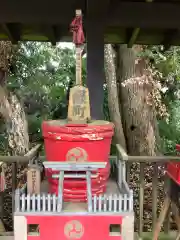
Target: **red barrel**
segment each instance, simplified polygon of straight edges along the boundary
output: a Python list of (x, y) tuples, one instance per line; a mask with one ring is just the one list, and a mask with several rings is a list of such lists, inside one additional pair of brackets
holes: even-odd
[[(112, 123), (105, 121), (92, 121), (91, 123), (82, 125), (77, 124), (73, 125), (67, 124), (66, 120), (54, 120), (43, 122), (42, 129), (44, 139), (45, 147), (46, 157), (48, 161), (69, 161), (84, 162), (88, 161), (93, 162), (106, 162), (108, 163), (105, 169), (100, 169), (96, 170), (97, 178), (91, 180), (92, 186), (92, 194), (99, 194), (104, 192), (106, 188), (106, 183), (109, 176), (110, 170), (110, 166), (108, 162), (112, 138), (114, 131), (114, 126)], [(64, 179), (64, 199), (67, 201), (86, 201), (86, 179)], [(49, 180), (51, 193), (57, 193), (58, 189), (58, 183), (57, 179), (52, 179), (52, 174), (57, 173), (47, 169), (46, 173)]]
[(110, 151), (110, 147), (113, 134), (114, 126), (112, 123), (105, 121), (94, 121), (91, 123), (84, 125), (78, 125), (80, 124), (72, 125), (68, 125), (65, 120), (56, 120), (52, 121), (47, 121), (43, 122), (42, 129), (44, 139), (45, 147), (46, 157), (48, 161), (84, 161), (103, 162), (108, 160), (109, 155)]

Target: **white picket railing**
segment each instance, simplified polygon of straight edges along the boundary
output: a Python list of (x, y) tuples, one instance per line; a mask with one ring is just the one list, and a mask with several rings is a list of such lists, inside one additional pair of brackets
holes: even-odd
[[(16, 190), (15, 203), (15, 211), (18, 212), (62, 212), (58, 210), (58, 197), (54, 194), (31, 194), (33, 195), (23, 193), (19, 194), (20, 190)], [(104, 195), (94, 196), (92, 200), (92, 212), (129, 212), (133, 211), (133, 196), (130, 194), (123, 194), (115, 195), (117, 194), (108, 195)]]

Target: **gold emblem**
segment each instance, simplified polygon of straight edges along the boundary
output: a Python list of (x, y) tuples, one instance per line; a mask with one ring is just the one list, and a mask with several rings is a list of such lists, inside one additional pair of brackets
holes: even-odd
[(88, 156), (87, 152), (83, 149), (79, 147), (75, 147), (77, 148), (73, 148), (68, 151), (66, 155), (66, 159), (67, 161), (78, 162), (84, 162), (88, 160)]
[(69, 239), (78, 239), (82, 238), (82, 237), (84, 234), (84, 228), (82, 224), (78, 221), (77, 220), (74, 220), (70, 221), (65, 224), (64, 231), (65, 236)]

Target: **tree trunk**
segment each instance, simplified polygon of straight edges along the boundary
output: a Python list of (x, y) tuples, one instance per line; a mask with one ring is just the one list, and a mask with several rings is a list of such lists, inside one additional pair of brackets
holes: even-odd
[(143, 59), (137, 59), (136, 56), (135, 50), (131, 49), (128, 49), (126, 45), (119, 46), (118, 61), (118, 79), (120, 83), (120, 89), (119, 93), (122, 110), (122, 118), (124, 131), (125, 133), (128, 153), (131, 155), (156, 155), (157, 151), (157, 145), (158, 145), (156, 136), (158, 135), (156, 125), (157, 125), (156, 114), (153, 104), (148, 103), (153, 100), (149, 98), (151, 98), (152, 86), (149, 80), (150, 78), (149, 73), (146, 69), (146, 61)]
[(3, 117), (5, 121), (7, 134), (8, 144), (8, 153), (11, 155), (25, 155), (29, 149), (29, 141), (28, 130), (28, 126), (24, 110), (20, 102), (17, 97), (17, 96), (12, 93), (8, 93), (6, 89), (0, 86), (0, 112)]
[[(120, 98), (122, 114), (121, 113), (124, 132), (126, 138), (127, 150), (129, 155), (155, 155), (158, 153), (159, 137), (159, 133), (157, 125), (156, 112), (154, 105), (152, 94), (153, 90), (153, 81), (151, 73), (148, 69), (146, 60), (142, 58), (138, 59), (136, 56), (136, 51), (140, 49), (128, 49), (126, 45), (121, 45), (118, 50), (118, 57), (117, 61), (118, 67), (119, 93), (119, 98)], [(143, 188), (144, 188), (144, 218), (148, 219), (148, 221), (144, 222), (144, 231), (151, 229), (152, 217), (152, 207), (152, 187), (148, 188), (148, 183), (152, 183), (153, 169), (152, 164), (141, 164), (141, 173), (143, 172), (145, 180)], [(130, 180), (130, 186), (134, 192), (134, 199), (135, 209), (139, 209), (139, 192), (140, 164), (134, 163), (129, 166), (131, 170), (127, 173)], [(162, 182), (162, 172), (159, 171), (160, 177), (159, 182)], [(140, 218), (138, 210), (136, 212), (136, 219)], [(159, 195), (159, 202), (162, 201), (162, 195)], [(159, 187), (159, 193), (162, 191)], [(140, 229), (141, 232), (143, 229)]]
[(116, 70), (114, 60), (114, 52), (112, 47), (110, 44), (106, 44), (105, 47), (105, 67), (106, 81), (108, 93), (108, 103), (111, 121), (115, 124), (115, 138), (117, 143), (121, 144), (121, 145), (126, 151), (126, 145), (123, 128), (122, 126), (121, 117), (119, 106), (119, 102), (117, 88), (116, 74)]
[[(3, 118), (6, 126), (7, 136), (7, 153), (10, 155), (24, 155), (29, 149), (29, 143), (28, 126), (24, 110), (21, 104), (16, 95), (7, 91), (6, 86), (7, 75), (9, 66), (11, 62), (12, 56), (12, 46), (11, 42), (5, 42), (1, 41), (0, 44), (0, 114)], [(4, 204), (5, 204), (4, 208), (8, 209), (7, 213), (4, 217), (5, 224), (9, 228), (6, 230), (12, 230), (13, 225), (12, 220), (13, 213), (11, 215), (12, 209), (11, 210), (12, 203), (14, 207), (14, 198), (12, 202), (11, 196), (11, 191), (13, 198), (14, 194), (11, 189), (13, 185), (13, 191), (16, 186), (16, 179), (22, 179), (22, 174), (23, 176), (22, 171), (24, 167), (18, 166), (18, 174), (15, 179), (12, 179), (12, 172), (14, 168), (13, 166), (6, 166), (5, 172), (6, 180), (6, 185), (7, 189), (4, 197), (5, 199)]]
[[(0, 86), (0, 114), (4, 119), (6, 127), (7, 137), (7, 154), (12, 155), (24, 155), (28, 152), (29, 148), (29, 144), (28, 127), (26, 119), (24, 110), (21, 104), (16, 95), (7, 92), (6, 89)], [(8, 211), (4, 213), (3, 219), (7, 230), (11, 231), (13, 228), (13, 222), (12, 224), (13, 219), (11, 213), (14, 207), (14, 188), (16, 188), (19, 181), (26, 182), (26, 179), (24, 179), (24, 170), (25, 172), (24, 166), (18, 165), (17, 168), (17, 174), (16, 179), (12, 179), (12, 172), (16, 166), (8, 165), (3, 169), (5, 169), (6, 183), (6, 190), (4, 196), (4, 206)]]

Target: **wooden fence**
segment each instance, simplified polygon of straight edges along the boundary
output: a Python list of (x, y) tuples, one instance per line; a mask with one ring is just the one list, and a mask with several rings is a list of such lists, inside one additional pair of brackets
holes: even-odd
[[(12, 164), (12, 212), (14, 212), (14, 203), (15, 191), (17, 187), (18, 184), (17, 179), (17, 173), (18, 165), (26, 165), (30, 162), (32, 162), (32, 164), (35, 159), (39, 158), (39, 153), (41, 148), (41, 144), (37, 144), (36, 146), (31, 149), (28, 153), (23, 156), (0, 156), (0, 172), (2, 171), (3, 165), (4, 163), (8, 164)], [(3, 207), (4, 201), (4, 192), (0, 192), (0, 219), (3, 219), (4, 211)], [(0, 226), (0, 229), (4, 227)]]
[[(151, 182), (152, 190), (152, 199), (149, 199), (150, 201), (152, 200), (152, 232), (155, 228), (158, 216), (158, 198), (159, 186), (158, 188), (159, 183), (158, 176), (159, 166), (163, 167), (164, 166), (165, 167), (167, 162), (172, 161), (178, 162), (180, 161), (180, 157), (178, 156), (129, 156), (122, 147), (118, 144), (117, 146), (117, 150), (119, 157), (121, 160), (126, 162), (126, 175), (128, 184), (130, 184), (130, 170), (133, 162), (134, 163), (139, 163), (140, 165), (139, 178), (139, 182), (137, 182), (137, 184), (139, 188), (139, 216), (140, 217), (136, 218), (138, 222), (138, 227), (137, 231), (140, 240), (143, 236), (144, 224), (143, 216), (144, 210), (144, 204), (145, 176), (145, 167), (147, 167), (147, 164), (151, 164), (153, 173), (152, 176), (152, 184)], [(170, 230), (170, 210), (169, 212), (163, 227), (164, 231), (165, 234), (169, 234)], [(169, 177), (164, 174), (164, 195), (165, 195), (167, 188), (168, 190), (169, 182)], [(164, 172), (165, 174), (165, 170), (164, 168)]]
[[(158, 186), (158, 166), (170, 161), (180, 161), (180, 157), (178, 156), (128, 156), (124, 149), (119, 145), (117, 145), (117, 152), (119, 159), (126, 162), (127, 182), (130, 183), (130, 172), (131, 164), (135, 162), (140, 164), (139, 179), (139, 183), (137, 183), (139, 186), (139, 218), (137, 219), (138, 223), (138, 235), (140, 239), (143, 235), (144, 225), (143, 221), (144, 203), (144, 190), (145, 184), (144, 177), (144, 169), (147, 163), (151, 163), (153, 167), (152, 186), (152, 229), (154, 229), (158, 217), (157, 210)], [(39, 144), (33, 148), (24, 156), (0, 156), (0, 167), (3, 163), (12, 164), (12, 190), (13, 204), (12, 209), (14, 209), (14, 198), (15, 190), (17, 186), (17, 164), (25, 165), (34, 160), (38, 158), (42, 161), (46, 160), (44, 156), (39, 156), (41, 145)], [(164, 225), (164, 230), (167, 234), (169, 231), (170, 223), (169, 221), (170, 217), (166, 217), (167, 221)], [(2, 193), (0, 193), (0, 205), (2, 202)], [(168, 178), (166, 178), (165, 186), (169, 185), (168, 184)], [(2, 213), (0, 209), (0, 218), (3, 213)], [(0, 208), (1, 210), (1, 205)]]

